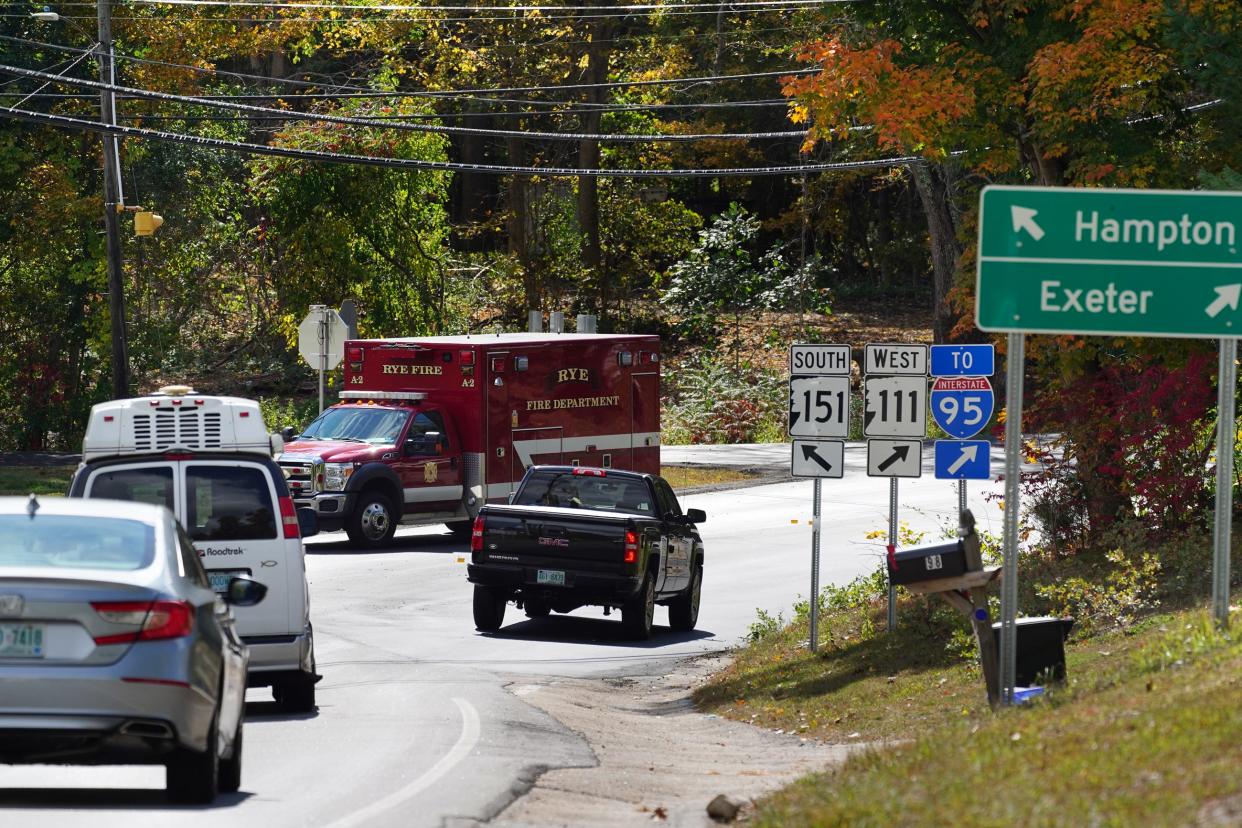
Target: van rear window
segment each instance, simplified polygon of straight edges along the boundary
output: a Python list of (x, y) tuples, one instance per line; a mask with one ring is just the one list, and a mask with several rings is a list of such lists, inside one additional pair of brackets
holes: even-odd
[(133, 501), (165, 506), (175, 512), (173, 477), (173, 470), (168, 465), (142, 468), (127, 468), (112, 470), (100, 470), (91, 477), (87, 497)]
[(268, 478), (264, 470), (251, 466), (191, 465), (186, 467), (186, 529), (194, 541), (211, 541), (272, 539), (277, 536), (275, 514)]

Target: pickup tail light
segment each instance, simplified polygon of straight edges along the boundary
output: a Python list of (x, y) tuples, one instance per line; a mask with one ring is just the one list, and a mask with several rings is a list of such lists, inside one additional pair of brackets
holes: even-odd
[(189, 635), (193, 629), (194, 609), (188, 602), (169, 600), (149, 601), (95, 602), (90, 604), (103, 619), (112, 623), (140, 625), (139, 629), (128, 632), (94, 637), (95, 645), (105, 645), (150, 640), (160, 640), (178, 638)]
[(637, 562), (638, 558), (638, 535), (632, 530), (627, 530), (625, 536), (624, 553), (623, 562), (627, 564), (632, 564)]
[(483, 535), (484, 519), (481, 515), (476, 517), (472, 527), (470, 549), (471, 553), (483, 551)]
[(300, 527), (295, 504), (290, 496), (283, 496), (278, 498), (283, 529), (283, 537), (286, 539), (293, 539), (300, 538)]

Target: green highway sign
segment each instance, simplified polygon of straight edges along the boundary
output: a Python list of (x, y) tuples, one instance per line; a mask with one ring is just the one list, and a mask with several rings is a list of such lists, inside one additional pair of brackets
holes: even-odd
[(990, 186), (981, 193), (977, 264), (976, 323), (981, 330), (996, 331), (1198, 337), (1242, 337), (1242, 193), (1182, 191)]

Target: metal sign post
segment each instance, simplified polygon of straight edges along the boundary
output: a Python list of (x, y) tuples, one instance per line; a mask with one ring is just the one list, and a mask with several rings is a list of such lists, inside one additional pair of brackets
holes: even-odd
[(1221, 338), (1219, 350), (1217, 454), (1214, 545), (1212, 590), (1213, 614), (1217, 625), (1222, 629), (1227, 628), (1229, 622), (1230, 582), (1230, 556), (1232, 509), (1233, 453), (1235, 442), (1235, 409), (1237, 338)]
[(1002, 706), (1013, 704), (1016, 679), (1016, 614), (1017, 610), (1019, 505), (1020, 492), (1021, 422), (1023, 399), (1024, 333), (1009, 333), (1008, 341), (1006, 388), (1005, 481), (1003, 527), (1003, 548), (1001, 603), (1000, 676)]
[[(888, 551), (890, 556), (894, 555), (896, 550), (898, 526), (897, 504), (898, 500), (898, 479), (894, 476), (890, 481), (889, 528), (889, 540)], [(887, 629), (890, 633), (895, 630), (897, 624), (895, 587), (890, 576), (888, 580), (887, 596), (888, 600), (887, 613)]]
[(811, 584), (809, 647), (812, 652), (817, 652), (818, 648), (819, 606), (818, 598), (819, 592), (819, 583), (821, 499), (821, 480), (817, 477), (813, 482), (812, 564)]
[(822, 477), (841, 478), (844, 472), (844, 439), (847, 435), (849, 422), (850, 346), (837, 344), (793, 344), (790, 349), (790, 401), (788, 431), (791, 438), (791, 476), (813, 478), (812, 552), (811, 571), (809, 649), (817, 653), (819, 632), (819, 576), (821, 527)]

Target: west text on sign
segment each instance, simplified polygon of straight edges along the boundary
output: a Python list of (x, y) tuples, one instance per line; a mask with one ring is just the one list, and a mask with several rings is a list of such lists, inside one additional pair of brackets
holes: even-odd
[(915, 345), (899, 343), (874, 343), (865, 345), (864, 354), (864, 373), (870, 375), (926, 375), (928, 362), (926, 345)]

